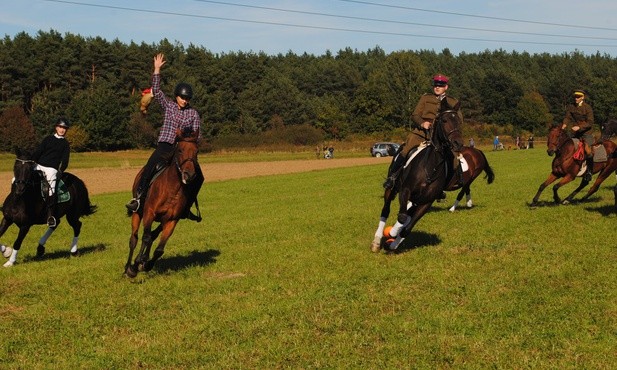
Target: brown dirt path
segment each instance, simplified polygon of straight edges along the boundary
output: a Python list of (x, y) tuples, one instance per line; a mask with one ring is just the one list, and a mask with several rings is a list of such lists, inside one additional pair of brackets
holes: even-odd
[[(367, 158), (355, 158), (308, 160), (297, 160), (266, 162), (220, 163), (214, 163), (202, 164), (206, 183), (250, 177), (295, 173), (354, 166), (388, 163), (391, 159), (387, 157), (381, 158), (365, 157)], [(69, 169), (69, 171), (83, 180), (88, 188), (90, 194), (98, 194), (115, 192), (130, 191), (135, 176), (140, 168), (90, 168), (88, 169)], [(9, 193), (12, 176), (12, 172), (0, 172), (0, 198)]]

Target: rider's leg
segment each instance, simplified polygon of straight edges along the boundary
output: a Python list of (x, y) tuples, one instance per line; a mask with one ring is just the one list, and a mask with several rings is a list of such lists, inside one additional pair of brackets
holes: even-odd
[(584, 144), (586, 164), (587, 166), (585, 174), (583, 176), (583, 180), (588, 182), (592, 180), (593, 168), (594, 164), (593, 157), (592, 145), (594, 144), (594, 139), (592, 135), (585, 135), (583, 138)]
[(405, 143), (401, 147), (399, 153), (394, 157), (389, 169), (388, 176), (383, 185), (384, 189), (391, 189), (393, 188), (404, 165), (410, 153), (416, 150), (419, 144), (421, 144), (426, 134), (421, 130), (414, 130), (407, 138)]
[(128, 210), (135, 212), (139, 209), (148, 189), (150, 181), (155, 172), (157, 165), (164, 161), (167, 161), (170, 156), (173, 152), (174, 148), (172, 144), (162, 142), (157, 145), (157, 147), (150, 157), (143, 169), (141, 177), (134, 196), (126, 205)]

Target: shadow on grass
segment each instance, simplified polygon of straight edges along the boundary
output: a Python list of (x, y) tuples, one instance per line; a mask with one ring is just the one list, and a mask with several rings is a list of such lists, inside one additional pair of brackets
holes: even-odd
[(204, 251), (193, 250), (189, 255), (176, 256), (168, 258), (163, 257), (154, 265), (154, 270), (159, 273), (176, 272), (192, 266), (206, 266), (216, 262), (216, 257), (220, 255), (220, 251), (218, 250), (211, 249)]
[(390, 254), (398, 254), (405, 253), (414, 249), (426, 247), (439, 245), (442, 241), (436, 234), (428, 233), (419, 231), (417, 232), (412, 231), (405, 239), (401, 245), (397, 249), (393, 251), (388, 251), (386, 248), (386, 252)]
[(60, 251), (55, 251), (51, 253), (46, 253), (40, 257), (34, 256), (25, 258), (23, 262), (40, 262), (50, 260), (60, 259), (74, 257), (78, 257), (93, 253), (101, 252), (107, 250), (107, 245), (100, 243), (92, 245), (78, 248), (77, 256), (72, 256), (69, 249), (64, 250)]
[(587, 211), (600, 213), (603, 216), (609, 216), (614, 213), (617, 213), (617, 207), (613, 205), (603, 205), (605, 206), (593, 207), (587, 207), (583, 208)]

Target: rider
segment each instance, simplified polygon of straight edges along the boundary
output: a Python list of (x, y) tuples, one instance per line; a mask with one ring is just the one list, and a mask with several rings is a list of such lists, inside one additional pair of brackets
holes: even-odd
[[(438, 115), (442, 100), (444, 99), (448, 102), (449, 106), (453, 107), (458, 103), (457, 99), (446, 95), (449, 78), (441, 74), (438, 74), (433, 77), (432, 82), (433, 92), (422, 95), (412, 114), (412, 119), (415, 126), (411, 134), (408, 135), (405, 143), (397, 156), (395, 156), (389, 170), (388, 176), (383, 185), (385, 189), (392, 189), (410, 152), (423, 142), (429, 140), (429, 131)], [(455, 160), (455, 165), (457, 169), (459, 185), (462, 181), (462, 175), (460, 166), (458, 166), (458, 160)], [(457, 112), (461, 122), (463, 121), (462, 113), (460, 110)]]
[(55, 133), (44, 138), (33, 154), (33, 159), (37, 164), (35, 169), (43, 172), (49, 186), (46, 202), (48, 212), (47, 225), (52, 228), (56, 227), (57, 223), (55, 215), (57, 199), (57, 191), (56, 193), (58, 173), (64, 172), (68, 166), (70, 154), (70, 147), (68, 142), (65, 137), (69, 124), (67, 118), (59, 118), (54, 127)]
[[(151, 155), (143, 169), (140, 180), (133, 198), (126, 205), (127, 209), (133, 212), (137, 212), (147, 192), (149, 185), (158, 165), (166, 165), (173, 154), (177, 128), (191, 127), (201, 137), (200, 127), (201, 123), (199, 113), (189, 105), (193, 95), (192, 86), (185, 82), (179, 82), (175, 88), (173, 100), (167, 97), (160, 89), (161, 80), (160, 71), (162, 66), (166, 63), (163, 52), (154, 56), (154, 69), (151, 82), (151, 92), (156, 100), (161, 106), (164, 112), (163, 124), (161, 128), (156, 149)], [(195, 197), (204, 179), (199, 165), (196, 166), (197, 176), (194, 187), (191, 191)]]
[(587, 93), (581, 89), (576, 89), (573, 94), (575, 103), (568, 106), (562, 124), (562, 129), (566, 129), (570, 125), (573, 132), (573, 136), (582, 140), (584, 146), (587, 168), (583, 178), (586, 181), (591, 181), (593, 170), (593, 156), (592, 147), (595, 143), (595, 139), (593, 134), (594, 116), (592, 107), (585, 101)]

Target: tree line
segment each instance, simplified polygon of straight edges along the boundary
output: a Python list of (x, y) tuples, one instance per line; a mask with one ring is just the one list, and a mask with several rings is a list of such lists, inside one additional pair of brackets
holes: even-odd
[(449, 95), (459, 98), (464, 113), (466, 130), (475, 136), (488, 137), (496, 134), (525, 135), (542, 135), (549, 124), (561, 121), (574, 89), (581, 88), (587, 91), (598, 123), (615, 116), (617, 93), (613, 88), (617, 79), (617, 61), (605, 54), (586, 55), (577, 51), (557, 55), (548, 53), (534, 54), (498, 50), (454, 55), (447, 49), (438, 52), (429, 50), (385, 52), (379, 47), (363, 51), (347, 48), (334, 53), (328, 51), (321, 55), (288, 53), (271, 55), (260, 52), (243, 52), (213, 53), (204, 47), (191, 44), (187, 46), (164, 39), (155, 44), (111, 41), (49, 30), (32, 36), (24, 32), (0, 40), (0, 133), (3, 137), (0, 150), (9, 150), (20, 143), (39, 139), (49, 133), (57, 117), (66, 115), (73, 124), (70, 134), (73, 148), (77, 150), (113, 150), (148, 147), (154, 144), (162, 113), (154, 103), (145, 115), (138, 110), (142, 91), (150, 85), (153, 56), (159, 52), (165, 53), (167, 62), (162, 71), (162, 88), (170, 97), (177, 82), (184, 81), (192, 84), (195, 94), (191, 104), (201, 113), (203, 136), (211, 141), (233, 138), (250, 140), (275, 131), (291, 137), (298, 144), (313, 144), (305, 141), (338, 140), (359, 135), (377, 135), (411, 126), (411, 114), (420, 96), (430, 91), (431, 76), (440, 72), (450, 77)]

